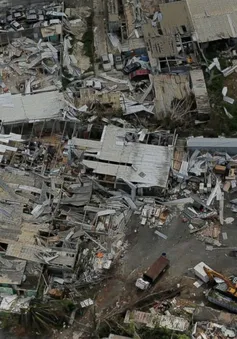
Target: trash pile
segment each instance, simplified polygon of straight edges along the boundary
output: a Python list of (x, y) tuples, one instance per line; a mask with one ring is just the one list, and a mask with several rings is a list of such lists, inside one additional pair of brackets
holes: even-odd
[[(237, 161), (236, 157), (232, 157), (225, 153), (221, 153), (215, 152), (214, 154), (202, 152), (196, 149), (194, 152), (184, 153), (178, 167), (175, 159), (174, 162), (175, 166), (172, 173), (173, 177), (171, 183), (171, 199), (164, 204), (167, 206), (176, 206), (181, 212), (183, 222), (187, 223), (191, 233), (195, 233), (199, 239), (206, 242), (209, 246), (206, 248), (211, 250), (211, 246), (221, 246), (220, 238), (221, 230), (221, 224), (234, 222), (232, 217), (224, 219), (224, 194), (231, 193), (236, 191), (236, 172)], [(230, 201), (233, 213), (236, 208), (236, 201)], [(222, 234), (224, 240), (227, 239), (227, 234)]]
[(14, 40), (2, 50), (2, 54), (0, 58), (0, 62), (2, 66), (2, 83), (1, 87), (3, 92), (5, 93), (9, 91), (13, 94), (16, 93), (20, 93), (29, 94), (43, 89), (48, 90), (56, 89), (62, 87), (58, 81), (59, 64), (58, 53), (61, 47), (57, 44), (53, 44), (50, 42), (44, 42), (40, 39), (37, 43), (33, 40), (25, 37)]
[(226, 328), (226, 327), (217, 323), (210, 322), (206, 322), (202, 321), (204, 322), (199, 322), (195, 323), (192, 333), (192, 339), (199, 339), (206, 338), (204, 339), (218, 338), (222, 339), (227, 338), (236, 338), (237, 334), (235, 330)]
[(138, 203), (143, 203), (143, 204), (139, 209), (139, 210), (135, 212), (136, 214), (141, 213), (141, 225), (143, 226), (147, 226), (150, 228), (161, 227), (166, 223), (168, 223), (169, 210), (164, 206), (155, 203), (155, 199), (149, 198), (138, 198)]
[[(114, 191), (103, 186), (83, 171), (77, 163), (81, 155), (75, 151), (68, 151), (67, 141), (60, 136), (54, 135), (50, 137), (35, 138), (25, 140), (19, 135), (11, 133), (6, 139), (1, 134), (2, 150), (0, 175), (1, 197), (1, 229), (11, 229), (14, 223), (14, 236), (5, 230), (1, 240), (8, 244), (5, 256), (10, 256), (15, 260), (30, 261), (47, 268), (47, 279), (45, 275), (45, 295), (49, 297), (62, 298), (68, 290), (77, 295), (76, 290), (89, 284), (96, 284), (105, 278), (106, 272), (126, 250), (127, 245), (124, 241), (126, 226), (132, 214), (132, 208), (133, 204), (129, 195), (124, 192), (114, 194)], [(24, 284), (22, 276), (18, 284)], [(12, 208), (13, 204), (17, 206), (14, 211)]]

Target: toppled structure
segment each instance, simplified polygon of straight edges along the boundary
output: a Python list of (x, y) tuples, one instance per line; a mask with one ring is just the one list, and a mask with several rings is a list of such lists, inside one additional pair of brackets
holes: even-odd
[(202, 321), (204, 322), (199, 322), (195, 323), (194, 328), (192, 334), (192, 339), (196, 339), (204, 337), (208, 339), (214, 337), (212, 336), (217, 336), (222, 339), (227, 338), (234, 338), (236, 337), (236, 333), (234, 330), (226, 328), (225, 326), (215, 323), (210, 322), (206, 322)]
[(1, 58), (2, 70), (2, 80), (5, 85), (4, 92), (10, 91), (12, 94), (21, 93), (27, 94), (45, 89), (50, 90), (60, 88), (60, 81), (58, 84), (58, 75), (60, 68), (60, 62), (58, 58), (58, 54), (60, 50), (60, 46), (58, 43), (54, 44), (40, 40), (36, 43), (33, 39), (26, 38), (19, 38), (14, 40), (3, 49)]
[[(46, 285), (45, 295), (53, 297), (63, 297), (65, 289), (74, 289), (92, 283), (98, 283), (104, 270), (109, 269), (112, 263), (125, 250), (124, 235), (125, 227), (133, 212), (130, 206), (135, 207), (128, 195), (121, 194), (114, 199), (113, 194), (83, 173), (76, 164), (78, 160), (78, 151), (73, 149), (59, 140), (47, 138), (35, 141), (25, 140), (18, 135), (11, 134), (9, 135), (1, 135), (2, 146), (6, 145), (1, 159), (3, 167), (0, 172), (0, 184), (2, 189), (1, 206), (1, 236), (0, 245), (4, 250), (6, 259), (2, 258), (2, 264), (1, 271), (3, 288), (6, 293), (17, 293), (32, 297), (36, 296), (40, 283)], [(38, 274), (31, 278), (30, 268), (37, 267)], [(20, 267), (18, 274), (14, 275), (16, 265)], [(4, 289), (6, 282), (9, 288)], [(7, 146), (7, 142), (14, 146)], [(83, 244), (87, 244), (86, 248)]]
[(132, 321), (146, 325), (147, 327), (154, 328), (155, 326), (159, 327), (163, 327), (171, 330), (183, 332), (187, 330), (189, 326), (189, 321), (186, 319), (169, 315), (170, 316), (160, 315), (155, 315), (151, 313), (147, 313), (139, 311), (136, 311), (130, 312), (128, 310), (125, 316), (124, 323), (128, 323)]

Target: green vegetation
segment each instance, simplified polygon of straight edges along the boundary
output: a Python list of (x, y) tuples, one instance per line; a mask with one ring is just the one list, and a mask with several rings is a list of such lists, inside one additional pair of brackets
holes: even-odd
[(93, 12), (87, 19), (87, 30), (84, 34), (82, 38), (82, 42), (84, 43), (84, 51), (86, 56), (90, 58), (90, 61), (93, 66), (94, 62), (94, 44), (93, 25)]
[(14, 314), (1, 312), (0, 316), (1, 328), (6, 329), (10, 329), (18, 325), (19, 321), (19, 316)]
[(28, 330), (36, 331), (40, 333), (49, 333), (54, 327), (59, 329), (69, 322), (68, 321), (71, 312), (75, 307), (73, 303), (69, 300), (65, 299), (61, 300), (51, 300), (47, 303), (43, 303), (39, 300), (35, 299), (31, 301), (31, 303), (27, 313), (22, 313), (20, 322), (23, 327)]
[[(222, 90), (225, 85), (228, 89), (228, 96), (232, 97), (232, 93), (229, 92), (229, 87), (226, 83), (229, 79), (223, 77), (217, 70), (213, 75), (211, 80), (207, 80), (207, 87), (209, 95), (212, 111), (210, 119), (209, 126), (213, 131), (214, 135), (212, 136), (217, 136), (223, 134), (226, 136), (230, 136), (237, 132), (237, 108), (236, 97), (234, 98), (235, 100), (234, 104), (232, 105), (225, 102), (223, 100)], [(229, 113), (234, 117), (231, 119), (225, 114), (223, 106), (225, 107)]]
[[(232, 136), (237, 130), (237, 104), (235, 103), (232, 105), (225, 102), (223, 100), (222, 90), (224, 86), (227, 86), (228, 90), (227, 96), (234, 98), (237, 102), (237, 97), (235, 93), (235, 82), (237, 78), (237, 74), (235, 73), (225, 78), (215, 67), (211, 70), (211, 74), (207, 74), (205, 66), (204, 73), (206, 78), (207, 88), (210, 100), (211, 108), (211, 115), (210, 120), (207, 125), (201, 126), (198, 128), (199, 132), (199, 136), (201, 132), (205, 136), (216, 136), (224, 134), (226, 136)], [(221, 69), (224, 69), (231, 65), (231, 60), (227, 57), (221, 57), (223, 51), (227, 49), (224, 41), (220, 40), (220, 42), (210, 43), (208, 48), (205, 52), (205, 56), (210, 63), (213, 58), (218, 57)], [(224, 111), (224, 106), (233, 117), (233, 119), (228, 118)]]

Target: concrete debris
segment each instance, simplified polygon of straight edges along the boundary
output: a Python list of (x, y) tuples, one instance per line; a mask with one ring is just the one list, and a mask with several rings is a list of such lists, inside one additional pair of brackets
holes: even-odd
[(3, 298), (0, 305), (0, 310), (3, 312), (11, 312), (15, 314), (21, 314), (21, 310), (26, 310), (28, 309), (31, 298), (32, 297), (20, 298), (20, 297), (16, 295), (11, 295), (13, 296), (7, 296), (3, 297)]
[(93, 300), (89, 298), (90, 299), (83, 300), (85, 301), (80, 302), (81, 307), (84, 308), (90, 306), (94, 304)]
[(228, 224), (226, 225), (231, 224), (233, 223), (235, 219), (233, 217), (229, 217), (224, 220), (225, 224)]
[(151, 328), (155, 328), (156, 326), (165, 328), (176, 331), (183, 332), (189, 327), (189, 321), (186, 319), (169, 315), (154, 315), (150, 313), (147, 313), (139, 311), (132, 311), (134, 312), (127, 311), (127, 312), (125, 316), (124, 323), (128, 323), (132, 322), (139, 323)]
[(160, 237), (166, 240), (167, 238), (168, 237), (164, 234), (158, 231), (155, 231), (155, 235), (156, 234)]
[(192, 335), (192, 339), (197, 339), (201, 338), (210, 339), (214, 337), (223, 339), (226, 338), (235, 338), (236, 336), (236, 331), (231, 329), (229, 329), (222, 325), (214, 322), (202, 321), (200, 321), (195, 323), (193, 328)]
[(209, 280), (209, 278), (207, 274), (204, 270), (203, 268), (204, 266), (208, 268), (208, 269), (212, 269), (209, 266), (202, 262), (201, 262), (195, 266), (194, 269), (195, 275), (204, 282), (207, 283)]
[(196, 281), (192, 284), (197, 288), (198, 288), (202, 286), (203, 285), (203, 281), (197, 280), (199, 281)]
[[(170, 251), (169, 247), (185, 234), (188, 249), (188, 238), (195, 237), (189, 253), (194, 252), (196, 243), (206, 249), (207, 258), (192, 269), (198, 280), (189, 285), (199, 294), (209, 281), (217, 285), (204, 293), (208, 301), (237, 314), (237, 304), (228, 301), (236, 293), (236, 277), (226, 278), (205, 264), (216, 252), (225, 254), (225, 264), (236, 258), (236, 248), (228, 248), (229, 241), (234, 239), (235, 218), (233, 213), (237, 213), (237, 138), (227, 138), (185, 137), (187, 130), (195, 130), (195, 136), (202, 131), (207, 135), (215, 124), (207, 121), (213, 118), (212, 110), (216, 110), (227, 127), (232, 123), (229, 133), (234, 130), (236, 98), (233, 86), (237, 71), (234, 18), (236, 10), (230, 0), (217, 2), (218, 19), (222, 25), (216, 25), (216, 17), (209, 9), (213, 7), (209, 0), (203, 5), (198, 16), (192, 0), (176, 1), (133, 0), (129, 1), (98, 1), (90, 6), (86, 1), (80, 1), (71, 7), (49, 2), (8, 6), (1, 3), (2, 15), (0, 22), (0, 159), (0, 310), (17, 314), (28, 311), (33, 303), (49, 304), (54, 299), (66, 299), (72, 301), (75, 307), (69, 316), (65, 315), (63, 326), (72, 325), (82, 309), (98, 303), (89, 292), (100, 283), (98, 294), (110, 295), (102, 282), (106, 279), (117, 277), (119, 264), (132, 259), (125, 253), (130, 250), (129, 245), (135, 243), (133, 255), (144, 252), (136, 238), (144, 234), (145, 248), (150, 251), (150, 238), (170, 255), (170, 265), (176, 255), (175, 248)], [(193, 304), (178, 306), (176, 297), (165, 290), (164, 297), (159, 294), (154, 302), (149, 300), (149, 313), (133, 307), (126, 313), (125, 323), (136, 323), (149, 328), (162, 327), (172, 331), (187, 332), (190, 322), (188, 317), (196, 312)], [(235, 330), (211, 321), (201, 322), (197, 321), (192, 335), (195, 339), (236, 337)], [(144, 276), (155, 282), (156, 278), (146, 271), (136, 285), (144, 289), (151, 285)], [(86, 339), (91, 315), (89, 311), (84, 332), (83, 325), (76, 337)], [(183, 275), (181, 281), (175, 281), (177, 293), (181, 293), (184, 280), (191, 278)], [(212, 42), (216, 57), (209, 59), (205, 55)], [(223, 86), (216, 95), (210, 95), (217, 85), (212, 83), (217, 79)], [(122, 291), (127, 291), (127, 278), (121, 277)], [(124, 306), (128, 307), (119, 294), (116, 307)], [(99, 300), (100, 313), (106, 316), (103, 301)], [(120, 337), (108, 332), (109, 339)], [(174, 219), (177, 227), (169, 228)], [(213, 97), (223, 101), (215, 103)], [(178, 238), (173, 243), (173, 235)]]
[(236, 70), (237, 66), (237, 65), (235, 65), (231, 67), (232, 66), (230, 66), (222, 70), (222, 72), (225, 78), (226, 77), (230, 75)]
[(227, 240), (228, 238), (227, 233), (225, 232), (222, 233), (223, 240)]
[(223, 99), (224, 101), (232, 105), (233, 105), (233, 104), (235, 100), (234, 99), (227, 96), (224, 96)]

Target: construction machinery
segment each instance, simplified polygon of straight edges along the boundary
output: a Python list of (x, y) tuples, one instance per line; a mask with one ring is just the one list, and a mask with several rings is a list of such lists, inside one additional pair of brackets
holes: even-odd
[(225, 291), (224, 292), (232, 297), (236, 297), (237, 299), (237, 284), (233, 283), (230, 279), (219, 273), (215, 271), (204, 266), (203, 268), (206, 273), (211, 281), (215, 281), (214, 279), (215, 277), (220, 279), (224, 281), (227, 287)]
[(206, 294), (207, 299), (212, 303), (216, 305), (220, 306), (230, 311), (230, 312), (237, 313), (237, 284), (236, 284), (228, 278), (221, 274), (209, 268), (204, 266), (203, 268), (206, 273), (211, 281), (216, 281), (215, 278), (218, 278), (222, 280), (222, 282), (217, 284), (214, 288), (210, 289)]

